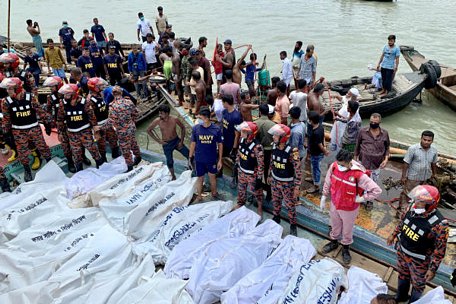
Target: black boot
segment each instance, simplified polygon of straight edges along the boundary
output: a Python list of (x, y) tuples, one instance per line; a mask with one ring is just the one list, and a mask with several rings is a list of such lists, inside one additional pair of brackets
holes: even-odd
[(350, 264), (352, 258), (351, 257), (349, 249), (349, 245), (343, 245), (342, 254), (343, 263), (346, 265)]
[(46, 163), (49, 163), (52, 159), (52, 157), (48, 157), (50, 158), (46, 158)]
[(424, 292), (419, 292), (414, 288), (412, 288), (411, 295), (409, 303), (412, 303), (418, 301), (421, 297), (423, 293)]
[(105, 163), (104, 159), (101, 157), (100, 159), (96, 160), (96, 166), (97, 170), (103, 163)]
[(409, 294), (410, 285), (410, 281), (408, 280), (398, 279), (398, 285), (396, 299), (397, 302), (402, 302), (407, 301), (409, 297), (408, 292)]
[(135, 157), (133, 165), (134, 166), (138, 165), (142, 160), (141, 156), (136, 156), (138, 157)]
[(324, 254), (328, 254), (328, 253), (333, 251), (338, 248), (339, 244), (337, 240), (331, 240), (330, 242), (325, 245), (322, 249), (322, 253)]
[(6, 178), (1, 178), (0, 181), (0, 186), (3, 192), (11, 192), (11, 189), (9, 184)]
[(83, 155), (83, 163), (88, 166), (91, 166), (92, 164), (90, 160), (91, 159), (88, 159), (85, 155), (84, 153)]
[(74, 162), (72, 158), (67, 158), (67, 162), (68, 170), (69, 172), (74, 173), (76, 172), (76, 170)]
[(25, 165), (23, 166), (24, 168), (24, 181), (27, 182), (32, 181), (33, 179), (33, 178), (30, 166), (29, 165)]
[(120, 149), (119, 147), (115, 147), (111, 149), (111, 153), (112, 159), (114, 159), (120, 156), (121, 154)]
[(129, 172), (133, 170), (133, 165), (127, 165), (127, 171), (125, 173)]
[(297, 228), (296, 224), (291, 224), (290, 227), (290, 235), (297, 236)]
[(106, 154), (101, 154), (101, 158), (103, 161), (103, 163), (107, 163), (108, 162), (106, 156)]
[(77, 172), (82, 171), (83, 169), (83, 163), (81, 162), (82, 163), (78, 163), (74, 164), (75, 170)]
[(273, 221), (274, 221), (278, 224), (280, 224), (281, 221), (280, 216), (276, 215), (273, 216)]

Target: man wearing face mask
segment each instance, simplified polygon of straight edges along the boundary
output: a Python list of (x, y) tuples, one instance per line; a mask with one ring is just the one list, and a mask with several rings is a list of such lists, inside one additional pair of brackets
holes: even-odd
[[(370, 123), (368, 127), (362, 128), (359, 132), (356, 142), (354, 153), (354, 159), (359, 160), (366, 169), (371, 170), (371, 178), (378, 184), (381, 169), (385, 168), (389, 158), (390, 141), (388, 132), (384, 129), (380, 127), (381, 121), (381, 115), (377, 113), (373, 113), (370, 118)], [(372, 206), (372, 202), (368, 201), (365, 206)]]
[(292, 148), (288, 142), (291, 134), (291, 130), (288, 126), (281, 124), (276, 124), (267, 132), (273, 136), (273, 145), (271, 159), (271, 165), (269, 169), (269, 175), (268, 182), (271, 186), (273, 207), (273, 220), (280, 224), (280, 212), (282, 205), (282, 200), (287, 209), (290, 222), (290, 234), (297, 237), (296, 203), (299, 197), (302, 174), (299, 156), (299, 152), (297, 148)]
[(343, 247), (342, 254), (343, 262), (348, 265), (351, 261), (349, 248), (353, 241), (353, 230), (355, 221), (359, 211), (359, 204), (367, 200), (375, 200), (381, 193), (381, 189), (366, 173), (366, 171), (359, 162), (353, 161), (353, 154), (347, 150), (341, 149), (336, 156), (336, 161), (332, 164), (327, 172), (323, 188), (323, 193), (320, 203), (320, 207), (323, 211), (326, 205), (326, 198), (331, 194), (330, 217), (330, 222), (331, 228), (330, 237), (331, 241), (323, 247), (322, 252), (326, 254), (338, 248), (340, 242)]
[(437, 209), (438, 203), (440, 199), (440, 194), (437, 188), (429, 185), (418, 185), (407, 194), (412, 202), (391, 236), (387, 240), (387, 244), (391, 245), (396, 242), (398, 266), (398, 285), (396, 299), (399, 302), (406, 301), (409, 297), (410, 284), (412, 285), (412, 289), (409, 303), (417, 301), (421, 296), (425, 288), (426, 283), (433, 279), (438, 268), (445, 255), (447, 239), (448, 239), (448, 223)]

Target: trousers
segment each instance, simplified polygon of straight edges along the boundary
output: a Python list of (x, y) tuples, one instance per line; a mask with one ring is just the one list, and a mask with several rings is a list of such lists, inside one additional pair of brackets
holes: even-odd
[(28, 157), (31, 152), (29, 145), (35, 146), (41, 155), (46, 159), (51, 158), (51, 152), (49, 147), (46, 143), (44, 139), (42, 131), (40, 126), (36, 126), (29, 129), (12, 129), (12, 133), (17, 147), (18, 158), (22, 165), (27, 166), (29, 165), (29, 161)]
[(296, 219), (296, 198), (294, 194), (294, 189), (295, 187), (293, 182), (282, 182), (275, 180), (273, 177), (271, 181), (271, 185), (273, 208), (273, 212), (274, 216), (278, 216), (280, 213), (282, 205), (283, 200), (285, 207), (288, 211), (288, 216), (291, 224), (296, 224), (297, 220)]
[(238, 194), (237, 203), (240, 207), (241, 206), (245, 205), (247, 196), (247, 192), (250, 188), (250, 191), (254, 194), (257, 201), (258, 205), (261, 205), (263, 202), (263, 189), (254, 190), (255, 185), (256, 177), (255, 175), (250, 175), (245, 173), (241, 170), (239, 168), (238, 173)]
[(83, 153), (84, 149), (83, 148), (87, 149), (93, 158), (93, 159), (98, 160), (101, 158), (99, 151), (94, 139), (91, 128), (87, 128), (78, 132), (67, 132), (72, 153), (74, 162), (76, 164), (80, 164), (83, 160)]

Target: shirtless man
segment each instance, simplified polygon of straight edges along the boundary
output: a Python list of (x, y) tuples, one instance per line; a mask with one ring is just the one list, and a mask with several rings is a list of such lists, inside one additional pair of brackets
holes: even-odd
[(250, 50), (252, 49), (252, 45), (248, 45), (248, 46), (244, 53), (243, 54), (233, 67), (232, 72), (233, 70), (233, 82), (237, 83), (237, 84), (241, 85), (242, 80), (242, 76), (241, 69), (245, 68), (246, 64), (246, 63), (244, 60)]
[(176, 40), (173, 42), (174, 50), (172, 61), (172, 72), (174, 76), (174, 80), (176, 87), (176, 93), (178, 97), (179, 106), (182, 106), (184, 101), (183, 82), (182, 84), (183, 79), (181, 71), (181, 58), (182, 44), (180, 40)]
[(40, 57), (44, 57), (44, 50), (42, 44), (42, 39), (40, 35), (40, 28), (37, 22), (35, 21), (34, 23), (31, 19), (27, 19), (26, 22), (27, 26), (27, 30), (31, 36), (36, 50), (36, 52)]
[[(224, 75), (226, 70), (232, 70), (235, 63), (235, 53), (233, 48), (232, 47), (232, 40), (228, 39), (224, 41), (225, 56), (223, 58), (219, 59), (223, 66), (223, 73)], [(222, 82), (223, 83), (227, 82), (226, 81), (225, 77), (223, 77)]]
[(194, 114), (197, 115), (199, 114), (200, 107), (204, 105), (206, 105), (206, 86), (204, 80), (201, 79), (201, 74), (197, 71), (193, 71), (192, 73), (192, 77), (195, 82), (196, 103), (195, 110)]
[(313, 111), (314, 111), (320, 114), (321, 118), (320, 119), (320, 123), (323, 119), (324, 115), (328, 112), (323, 105), (320, 100), (320, 98), (322, 95), (324, 91), (324, 85), (320, 83), (319, 83), (314, 87), (313, 91), (308, 94), (307, 100), (308, 112)]
[(279, 83), (280, 79), (279, 77), (272, 77), (271, 80), (271, 88), (272, 89), (268, 90), (267, 96), (268, 104), (274, 106), (275, 106), (278, 95), (277, 86), (276, 88), (278, 81)]
[[(154, 120), (148, 127), (147, 132), (155, 141), (162, 145), (166, 160), (167, 166), (174, 181), (176, 178), (173, 165), (174, 164), (173, 155), (173, 151), (176, 150), (180, 152), (185, 158), (189, 159), (189, 150), (184, 144), (185, 134), (186, 130), (184, 124), (179, 119), (174, 116), (170, 115), (170, 108), (168, 104), (159, 105), (158, 112), (159, 110), (159, 117)], [(161, 136), (161, 140), (155, 130), (157, 126), (160, 128)], [(180, 138), (177, 134), (177, 130), (176, 126), (180, 127), (181, 131)]]
[(257, 109), (260, 106), (256, 104), (252, 104), (252, 101), (248, 92), (242, 92), (240, 96), (241, 102), (240, 107), (240, 111), (244, 122), (245, 121), (253, 121), (252, 112), (253, 109)]

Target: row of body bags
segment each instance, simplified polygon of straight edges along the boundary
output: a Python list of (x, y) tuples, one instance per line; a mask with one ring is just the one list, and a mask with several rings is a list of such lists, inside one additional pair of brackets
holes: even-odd
[[(160, 163), (141, 166), (128, 173), (109, 175), (122, 169), (123, 162), (105, 164), (99, 170), (93, 169), (78, 172), (69, 180), (52, 161), (39, 172), (33, 182), (21, 185), (12, 194), (1, 197), (0, 224), (0, 303), (117, 303), (282, 303), (368, 303), (376, 294), (386, 292), (387, 288), (378, 276), (353, 266), (346, 275), (343, 267), (331, 259), (312, 260), (317, 251), (308, 240), (291, 236), (281, 239), (282, 227), (269, 219), (258, 226), (259, 216), (245, 207), (232, 211), (233, 203), (220, 201), (189, 205), (197, 181), (186, 171), (177, 180), (171, 181), (168, 169)], [(156, 271), (155, 265), (164, 265), (163, 270)], [(439, 290), (435, 290), (434, 298), (440, 296)]]

